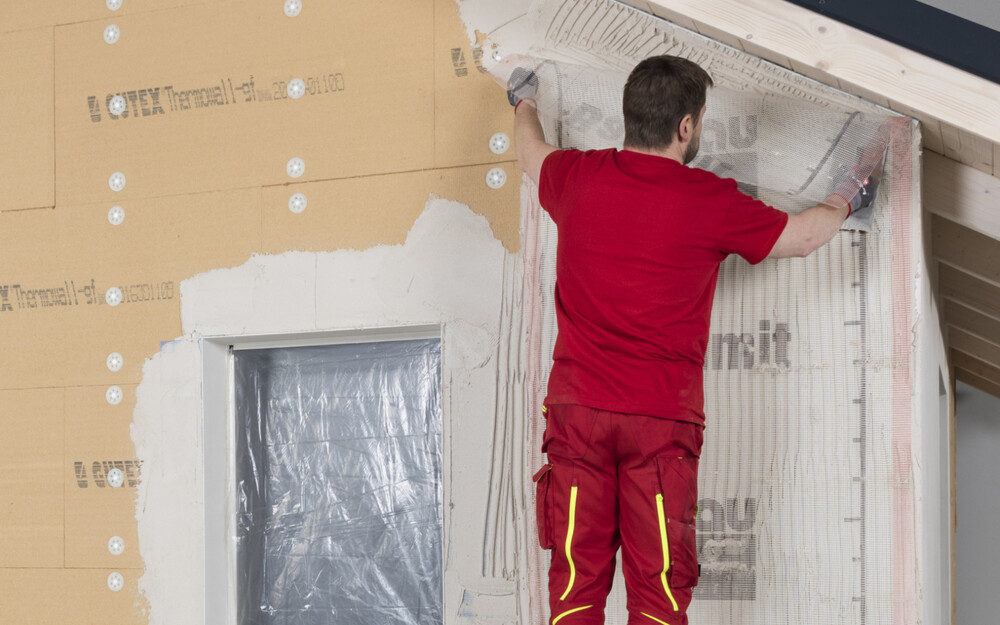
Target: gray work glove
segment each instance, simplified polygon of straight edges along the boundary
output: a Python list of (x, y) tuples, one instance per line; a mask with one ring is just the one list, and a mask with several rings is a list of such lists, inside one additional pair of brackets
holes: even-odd
[(855, 183), (858, 187), (857, 192), (848, 200), (853, 214), (872, 205), (877, 194), (880, 177), (880, 172), (877, 170), (866, 178), (859, 180), (854, 176)]
[(515, 107), (523, 100), (528, 99), (534, 99), (537, 93), (539, 83), (538, 78), (534, 71), (519, 67), (513, 70), (507, 84), (507, 94), (510, 104)]
[(843, 180), (830, 191), (830, 195), (837, 195), (850, 204), (850, 215), (862, 209), (868, 208), (873, 202), (877, 193), (879, 178), (879, 170), (873, 171), (871, 175), (862, 178), (858, 171), (858, 166), (854, 166), (849, 169), (844, 166), (839, 167), (843, 173)]
[(852, 212), (845, 222), (844, 228), (852, 230), (871, 231), (874, 225), (875, 198), (878, 190), (878, 179), (873, 173), (867, 185), (862, 186), (850, 201)]
[(860, 165), (853, 166), (845, 172), (844, 179), (833, 193), (845, 199), (850, 204), (850, 213), (845, 223), (845, 228), (867, 231), (873, 227), (875, 202), (884, 166), (884, 156), (882, 161), (877, 164), (872, 172), (866, 177), (862, 178), (859, 172)]
[(850, 167), (840, 165), (838, 178), (840, 182), (831, 192), (849, 203), (848, 229), (870, 230), (873, 224), (874, 212), (874, 203), (883, 171), (891, 133), (889, 123), (882, 123), (859, 155), (859, 163)]

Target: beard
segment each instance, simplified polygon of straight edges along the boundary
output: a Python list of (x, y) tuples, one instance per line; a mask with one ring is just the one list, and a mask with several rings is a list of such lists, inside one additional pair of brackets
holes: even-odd
[(683, 164), (686, 165), (693, 161), (697, 155), (700, 147), (700, 136), (693, 139), (686, 147), (683, 157)]

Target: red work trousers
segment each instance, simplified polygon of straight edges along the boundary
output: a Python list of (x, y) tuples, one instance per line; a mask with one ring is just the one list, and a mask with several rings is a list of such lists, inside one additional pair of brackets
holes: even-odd
[(703, 427), (694, 423), (599, 410), (575, 405), (554, 405), (545, 407), (546, 425), (542, 449), (549, 461), (535, 474), (539, 540), (543, 548), (552, 550), (549, 578), (550, 625), (602, 625), (606, 600), (613, 581), (617, 551), (621, 546), (629, 625), (688, 625), (686, 613), (698, 575), (695, 521), (697, 506), (697, 466), (703, 439)]

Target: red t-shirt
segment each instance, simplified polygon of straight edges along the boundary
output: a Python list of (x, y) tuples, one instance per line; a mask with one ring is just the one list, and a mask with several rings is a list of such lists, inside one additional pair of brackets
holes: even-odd
[(704, 423), (703, 367), (713, 300), (720, 264), (732, 252), (755, 264), (766, 258), (787, 223), (787, 215), (738, 191), (735, 181), (661, 157), (610, 149), (597, 151), (560, 150), (548, 155), (541, 168), (538, 198), (558, 228), (556, 303), (558, 330), (546, 400), (548, 404), (578, 404), (611, 411)]

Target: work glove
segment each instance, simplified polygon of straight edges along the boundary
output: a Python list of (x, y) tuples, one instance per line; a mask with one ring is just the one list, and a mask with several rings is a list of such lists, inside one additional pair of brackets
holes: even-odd
[(861, 180), (852, 172), (852, 179), (857, 187), (857, 192), (848, 200), (851, 207), (852, 214), (869, 207), (873, 203), (878, 191), (879, 179), (879, 171), (875, 170), (869, 176)]
[(521, 101), (529, 99), (533, 100), (537, 93), (539, 81), (537, 76), (533, 70), (529, 70), (521, 67), (516, 67), (511, 74), (507, 83), (507, 94), (510, 104), (516, 108)]
[(873, 204), (877, 193), (881, 175), (881, 165), (864, 178), (858, 171), (858, 166), (852, 167), (846, 171), (841, 183), (832, 191), (831, 195), (837, 195), (849, 203), (849, 216), (869, 207)]
[(849, 204), (848, 217), (852, 217), (852, 221), (863, 226), (861, 229), (867, 229), (872, 226), (875, 200), (886, 160), (886, 156), (891, 135), (891, 126), (887, 122), (880, 125), (860, 154), (858, 163), (850, 167), (842, 165), (838, 168), (837, 183), (831, 194), (839, 196)]

